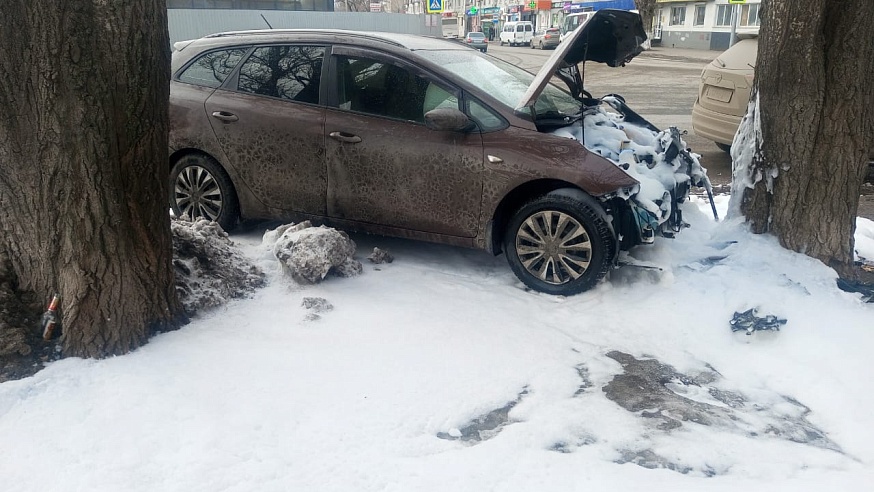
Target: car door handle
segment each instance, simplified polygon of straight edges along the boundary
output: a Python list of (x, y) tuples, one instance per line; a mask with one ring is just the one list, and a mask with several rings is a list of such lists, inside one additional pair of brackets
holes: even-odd
[(362, 141), (361, 137), (343, 132), (338, 132), (336, 131), (329, 134), (330, 137), (342, 142), (351, 143), (358, 143)]
[(223, 111), (217, 111), (212, 113), (212, 116), (226, 123), (238, 121), (239, 118), (234, 114), (229, 112)]

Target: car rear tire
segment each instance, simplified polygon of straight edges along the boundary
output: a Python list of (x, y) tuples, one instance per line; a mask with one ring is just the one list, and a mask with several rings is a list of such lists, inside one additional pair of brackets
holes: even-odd
[(224, 230), (229, 231), (235, 227), (239, 218), (239, 204), (234, 187), (228, 175), (214, 159), (202, 154), (189, 154), (180, 158), (173, 167), (170, 174), (170, 206), (177, 217), (187, 217), (192, 220), (201, 217), (217, 222)]
[(731, 145), (729, 144), (725, 144), (717, 142), (715, 142), (716, 146), (721, 150), (727, 153), (730, 153), (731, 149)]
[(539, 49), (542, 50), (544, 49), (544, 46), (542, 40), (539, 44)]
[(555, 295), (573, 295), (593, 288), (607, 273), (616, 253), (616, 238), (607, 216), (603, 209), (595, 200), (576, 189), (561, 189), (535, 199), (522, 206), (511, 219), (504, 232), (504, 251), (512, 270), (525, 285), (534, 290)]

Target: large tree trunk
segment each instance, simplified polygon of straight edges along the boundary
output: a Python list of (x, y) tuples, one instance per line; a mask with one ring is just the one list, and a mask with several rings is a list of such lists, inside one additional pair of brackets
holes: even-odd
[(748, 175), (753, 177), (754, 187), (745, 189), (740, 206), (755, 233), (774, 233), (784, 247), (819, 259), (845, 277), (852, 277), (855, 220), (874, 128), (874, 3), (870, 0), (769, 0), (764, 5), (754, 92), (758, 94), (761, 129)]
[(656, 8), (656, 0), (633, 0), (641, 18), (646, 32), (651, 40), (653, 29), (653, 20)]
[(0, 63), (0, 244), (8, 252), (20, 291), (32, 291), (48, 302), (54, 292), (61, 295), (63, 355), (96, 357), (127, 352), (144, 343), (153, 332), (176, 327), (185, 318), (175, 293), (167, 199), (167, 167), (169, 52), (165, 0), (3, 0), (0, 4), (0, 46), (4, 47)]

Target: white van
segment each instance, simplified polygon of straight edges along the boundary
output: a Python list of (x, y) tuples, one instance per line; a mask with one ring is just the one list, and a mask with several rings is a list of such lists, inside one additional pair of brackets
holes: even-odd
[(589, 11), (585, 12), (580, 12), (566, 15), (563, 20), (561, 26), (561, 30), (560, 41), (562, 41), (580, 26), (589, 20), (594, 15), (595, 11)]
[(515, 21), (505, 23), (500, 34), (500, 45), (502, 46), (506, 43), (511, 46), (522, 45), (530, 46), (533, 35), (533, 23), (529, 21)]

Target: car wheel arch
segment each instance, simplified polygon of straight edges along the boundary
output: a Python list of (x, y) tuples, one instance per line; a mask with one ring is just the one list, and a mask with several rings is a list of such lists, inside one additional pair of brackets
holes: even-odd
[(566, 181), (555, 179), (539, 179), (522, 183), (506, 193), (495, 208), (490, 225), (487, 248), (490, 252), (496, 255), (500, 254), (503, 249), (502, 239), (504, 234), (504, 230), (517, 210), (532, 199), (560, 190), (567, 190), (561, 193), (579, 194), (589, 197), (591, 196), (576, 185)]
[(610, 218), (600, 202), (577, 188), (562, 188), (532, 199), (517, 210), (508, 224), (504, 233), (504, 253), (516, 277), (529, 288), (541, 292), (558, 295), (572, 295), (591, 289), (604, 278), (615, 261), (617, 242)]

